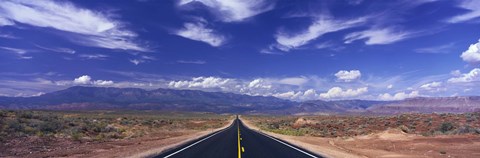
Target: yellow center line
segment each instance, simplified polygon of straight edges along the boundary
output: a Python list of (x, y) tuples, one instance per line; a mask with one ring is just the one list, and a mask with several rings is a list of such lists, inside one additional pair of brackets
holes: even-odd
[(239, 123), (237, 119), (237, 123), (238, 135), (238, 158), (241, 158), (241, 149), (240, 138), (241, 140), (240, 136), (240, 132)]

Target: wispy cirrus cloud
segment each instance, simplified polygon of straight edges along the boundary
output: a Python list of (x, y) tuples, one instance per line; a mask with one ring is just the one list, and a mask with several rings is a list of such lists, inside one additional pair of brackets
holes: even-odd
[(16, 54), (19, 59), (31, 59), (34, 57), (30, 56), (26, 56), (26, 54), (28, 51), (29, 50), (17, 48), (7, 47), (0, 46), (0, 52), (4, 52)]
[[(181, 8), (185, 8), (194, 7), (196, 10), (195, 4), (201, 4), (219, 20), (223, 22), (229, 23), (234, 22), (240, 22), (262, 13), (273, 9), (275, 4), (270, 1), (258, 0), (230, 0), (226, 1), (222, 0), (180, 0), (177, 5)], [(194, 22), (186, 22), (182, 28), (173, 33), (179, 36), (193, 40), (203, 42), (208, 44), (214, 47), (219, 47), (227, 42), (226, 36), (219, 32), (213, 29), (212, 26), (208, 26), (209, 23), (203, 18), (195, 18)]]
[(441, 45), (429, 47), (415, 49), (414, 51), (418, 53), (429, 53), (433, 54), (442, 53), (450, 53), (452, 48), (455, 46), (455, 43), (449, 43), (447, 44)]
[(19, 55), (23, 55), (27, 53), (27, 50), (23, 49), (16, 48), (6, 47), (0, 47), (0, 48), (9, 52), (14, 53)]
[(83, 45), (111, 49), (131, 50), (140, 51), (148, 51), (149, 49), (140, 45), (136, 39), (137, 35), (133, 32), (125, 28), (121, 21), (115, 20), (106, 14), (100, 12), (78, 7), (69, 2), (63, 2), (48, 0), (40, 1), (10, 0), (0, 1), (0, 8), (3, 12), (0, 12), (0, 23), (3, 25), (15, 25), (15, 23), (19, 23), (26, 24), (38, 27), (48, 27), (63, 31), (74, 33), (68, 37), (72, 41)]
[(141, 64), (142, 63), (147, 62), (145, 60), (139, 59), (130, 59), (129, 61), (134, 64), (137, 65)]
[(185, 6), (194, 3), (200, 3), (206, 6), (209, 10), (211, 12), (220, 20), (224, 22), (237, 22), (242, 21), (254, 16), (273, 9), (275, 4), (271, 1), (261, 0), (179, 0), (179, 6)]
[(134, 64), (137, 65), (142, 64), (140, 63), (145, 63), (151, 61), (156, 60), (156, 58), (151, 56), (144, 55), (140, 55), (142, 56), (139, 56), (139, 58), (131, 59), (129, 61)]
[(201, 60), (178, 60), (175, 62), (183, 64), (201, 64), (199, 65), (203, 64), (205, 64), (208, 62)]
[(70, 54), (74, 54), (77, 52), (74, 50), (69, 48), (57, 47), (47, 47), (38, 45), (34, 45), (37, 47), (44, 50), (53, 52), (64, 53)]
[(183, 28), (179, 30), (174, 33), (175, 34), (182, 37), (197, 41), (203, 42), (208, 44), (214, 47), (218, 47), (225, 43), (227, 38), (214, 30), (206, 27), (205, 24), (201, 23), (185, 23)]
[(13, 25), (16, 24), (12, 21), (6, 18), (0, 16), (0, 26), (6, 26)]
[(109, 56), (102, 54), (80, 54), (77, 56), (83, 59), (96, 60), (103, 60), (109, 57)]
[(466, 13), (460, 14), (462, 15), (457, 15), (447, 19), (446, 21), (450, 23), (456, 23), (465, 22), (471, 20), (476, 19), (480, 17), (480, 1), (476, 0), (462, 0), (458, 6), (458, 7), (466, 10)]
[(343, 20), (336, 19), (332, 17), (326, 16), (322, 16), (317, 18), (317, 20), (313, 21), (311, 25), (306, 29), (296, 33), (288, 33), (284, 31), (279, 31), (275, 36), (277, 44), (277, 48), (284, 51), (288, 51), (302, 46), (308, 44), (312, 41), (324, 35), (325, 34), (342, 30), (358, 26), (362, 24), (366, 21), (365, 17)]
[(0, 38), (13, 39), (20, 39), (20, 38), (12, 34), (8, 33), (1, 33), (0, 31)]
[(367, 30), (358, 32), (354, 32), (346, 35), (344, 39), (346, 44), (347, 43), (351, 43), (358, 40), (366, 40), (363, 42), (367, 45), (372, 45), (389, 44), (400, 41), (413, 36), (413, 32), (398, 30), (391, 27), (387, 27), (385, 28), (374, 28)]

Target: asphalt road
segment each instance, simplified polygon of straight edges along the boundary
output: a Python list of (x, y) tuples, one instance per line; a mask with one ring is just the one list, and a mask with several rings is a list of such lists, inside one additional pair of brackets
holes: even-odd
[(322, 157), (290, 144), (252, 130), (243, 125), (240, 119), (236, 119), (233, 124), (223, 130), (211, 134), (167, 152), (155, 157), (159, 158), (163, 157), (168, 158), (233, 158), (237, 157), (250, 158), (303, 158)]

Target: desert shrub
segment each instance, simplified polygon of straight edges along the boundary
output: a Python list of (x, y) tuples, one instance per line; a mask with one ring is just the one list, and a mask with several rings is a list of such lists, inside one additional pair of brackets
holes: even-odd
[(6, 117), (7, 115), (7, 111), (1, 110), (0, 111), (0, 117)]
[(8, 132), (12, 132), (13, 133), (18, 132), (22, 132), (24, 128), (23, 127), (17, 120), (9, 120), (6, 122), (7, 130)]
[(108, 125), (104, 127), (101, 132), (108, 132), (106, 133), (111, 132), (117, 132), (118, 131), (116, 127), (112, 125)]
[(443, 133), (445, 133), (454, 129), (454, 125), (450, 122), (445, 122), (441, 124), (439, 128), (439, 132), (440, 131)]
[(272, 123), (274, 124), (269, 124), (267, 128), (274, 129), (279, 129), (280, 127), (280, 125), (276, 123)]
[(471, 113), (467, 113), (466, 115), (465, 113), (466, 121), (466, 122), (471, 123), (469, 122), (474, 122), (478, 120), (477, 116)]
[(121, 120), (120, 123), (122, 125), (129, 125), (134, 123), (132, 122), (126, 118), (125, 118)]
[(107, 133), (107, 138), (116, 139), (120, 139), (124, 138), (124, 136), (118, 133), (109, 133), (108, 135)]
[(74, 133), (72, 133), (71, 138), (76, 141), (82, 140), (81, 139), (83, 135), (82, 133), (78, 132)]
[(38, 129), (44, 133), (46, 134), (51, 133), (56, 133), (60, 130), (62, 129), (62, 124), (60, 122), (56, 121), (46, 121), (44, 122), (40, 124), (39, 123)]
[(429, 131), (421, 133), (422, 136), (430, 136), (434, 135), (435, 131), (433, 130), (429, 130)]
[(28, 119), (32, 119), (34, 115), (33, 112), (29, 111), (23, 111), (19, 113), (18, 116), (20, 118)]
[(465, 126), (458, 128), (455, 133), (458, 134), (473, 133), (475, 133), (475, 129), (470, 127), (471, 126), (466, 125)]

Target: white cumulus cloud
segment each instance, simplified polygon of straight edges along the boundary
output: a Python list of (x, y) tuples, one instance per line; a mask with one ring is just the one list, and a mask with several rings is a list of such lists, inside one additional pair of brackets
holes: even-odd
[(448, 81), (448, 82), (453, 83), (465, 83), (469, 82), (480, 81), (480, 68), (474, 68), (468, 73), (462, 74), (457, 77), (451, 78)]
[(436, 88), (442, 86), (442, 82), (430, 82), (432, 83), (427, 83), (420, 86), (420, 88), (424, 89), (429, 90), (433, 88)]
[(283, 98), (281, 99), (298, 100), (314, 100), (318, 99), (319, 94), (317, 94), (316, 90), (312, 89), (309, 89), (305, 91), (296, 91), (298, 92), (293, 91), (289, 91), (281, 93), (277, 93), (273, 94), (274, 97)]
[[(104, 86), (109, 86), (114, 85), (114, 82), (110, 80), (98, 80), (92, 81), (92, 78), (88, 75), (83, 75), (79, 77), (74, 79), (73, 82), (73, 84), (87, 85)], [(71, 80), (70, 83), (67, 81), (59, 81), (61, 82), (57, 82), (57, 84), (62, 85), (67, 85), (71, 84)]]
[(94, 85), (101, 86), (109, 86), (114, 84), (114, 82), (110, 80), (106, 81), (108, 80), (97, 80), (93, 82)]
[(228, 84), (229, 85), (232, 81), (233, 83), (233, 79), (214, 77), (196, 77), (189, 80), (172, 81), (167, 85), (171, 88), (188, 89), (206, 89), (215, 88), (226, 89)]
[(402, 100), (408, 98), (412, 98), (417, 97), (419, 96), (419, 92), (417, 91), (412, 91), (409, 93), (401, 92), (395, 93), (397, 94), (392, 95), (388, 93), (380, 94), (378, 97), (379, 100)]
[(272, 87), (271, 83), (267, 82), (263, 79), (256, 79), (252, 80), (252, 81), (248, 83), (248, 88), (256, 88), (271, 89)]
[(336, 76), (338, 80), (346, 82), (351, 82), (360, 78), (361, 76), (361, 72), (358, 70), (349, 70), (351, 71), (345, 70), (341, 70), (339, 71), (334, 75)]
[(480, 63), (480, 39), (477, 43), (471, 44), (467, 50), (462, 53), (460, 57), (465, 61), (469, 63), (476, 64)]
[(77, 78), (74, 79), (73, 83), (76, 84), (90, 84), (91, 82), (91, 77), (87, 75), (82, 75), (84, 76), (81, 76)]
[(307, 99), (313, 99), (317, 98), (318, 94), (317, 94), (316, 90), (312, 89), (309, 89), (305, 91), (304, 94), (304, 98)]
[(355, 97), (363, 94), (367, 92), (368, 92), (368, 87), (364, 87), (356, 89), (345, 89), (345, 90), (340, 87), (333, 87), (326, 92), (324, 93), (320, 93), (319, 96), (320, 98), (325, 99), (336, 99), (334, 98), (341, 99)]

